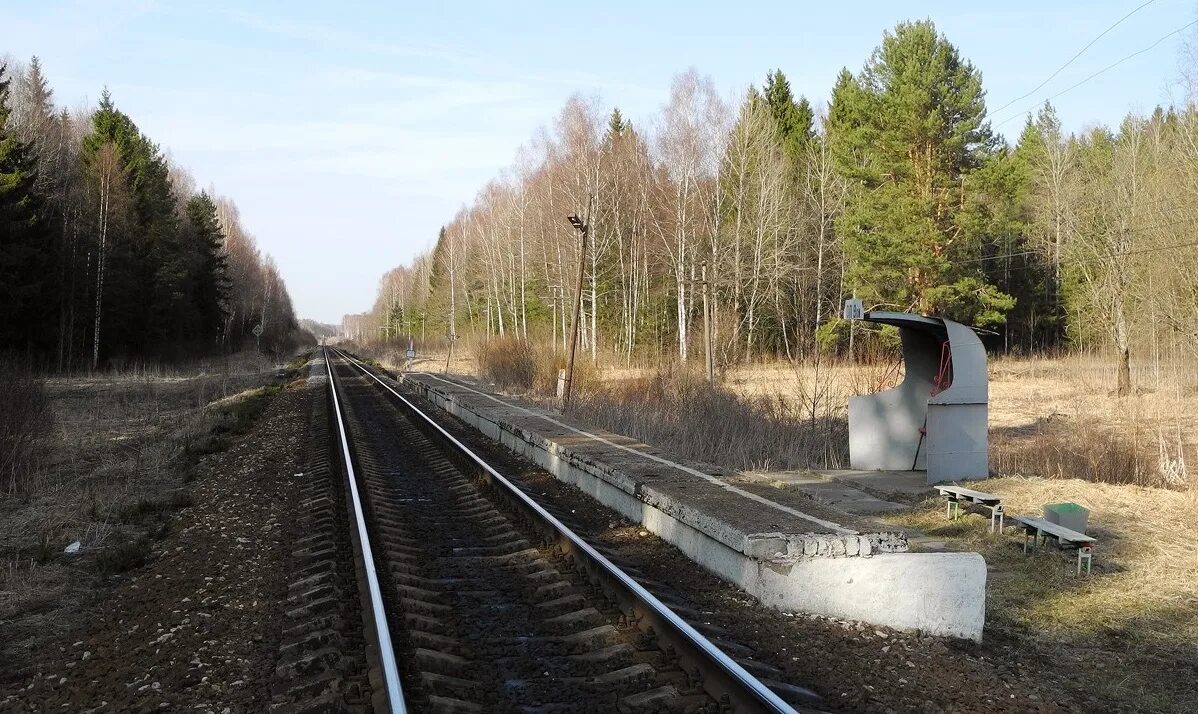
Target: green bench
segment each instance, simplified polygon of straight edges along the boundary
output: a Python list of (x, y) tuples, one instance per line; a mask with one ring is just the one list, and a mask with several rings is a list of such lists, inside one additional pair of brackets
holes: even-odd
[(982, 492), (958, 486), (936, 486), (937, 490), (948, 499), (946, 515), (950, 521), (960, 517), (961, 513), (960, 506), (962, 502), (978, 506), (990, 512), (991, 532), (1001, 533), (1004, 526), (1003, 520), (1004, 512), (1000, 496)]
[(1028, 552), (1030, 538), (1032, 549), (1036, 547), (1036, 542), (1045, 543), (1048, 537), (1055, 538), (1060, 548), (1077, 548), (1077, 574), (1081, 575), (1082, 565), (1084, 561), (1087, 575), (1091, 573), (1092, 553), (1096, 542), (1096, 538), (1064, 527), (1039, 517), (1013, 515), (1012, 520), (1018, 523), (1024, 530), (1024, 553)]

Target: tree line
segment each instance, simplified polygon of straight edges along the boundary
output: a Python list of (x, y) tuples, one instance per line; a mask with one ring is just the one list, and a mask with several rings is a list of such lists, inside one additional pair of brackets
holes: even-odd
[[(868, 309), (910, 310), (948, 317), (979, 328), (992, 348), (1017, 353), (1113, 348), (1120, 358), (1120, 390), (1128, 390), (1131, 346), (1158, 360), (1193, 357), (1198, 348), (1198, 283), (1189, 275), (1198, 261), (1197, 242), (1187, 239), (1198, 207), (1198, 110), (1192, 105), (1127, 116), (1120, 125), (1067, 134), (1049, 103), (1027, 119), (1013, 144), (994, 129), (987, 111), (981, 73), (930, 21), (904, 22), (887, 32), (859, 72), (840, 71), (824, 112), (793, 92), (779, 69), (730, 106), (694, 69), (674, 78), (668, 101), (646, 130), (632, 125), (618, 110), (576, 95), (567, 102), (551, 129), (543, 130), (442, 229), (432, 250), (384, 274), (372, 310), (345, 318), (348, 330), (379, 339), (406, 339), (405, 335), (509, 335), (566, 341), (578, 262), (585, 262), (581, 343), (593, 358), (602, 350), (630, 360), (640, 351), (687, 360), (701, 337), (704, 298), (709, 302), (719, 362), (781, 357), (798, 360), (824, 352), (850, 352), (856, 328), (838, 317), (844, 298), (859, 297)], [(584, 255), (568, 215), (582, 218), (591, 237)]]
[(38, 57), (25, 66), (0, 63), (0, 349), (16, 351), (52, 370), (89, 369), (136, 359), (175, 359), (237, 350), (254, 343), (253, 328), (262, 324), (261, 347), (274, 351), (287, 351), (301, 336), (286, 286), (271, 258), (260, 253), (252, 236), (242, 227), (233, 201), (195, 188), (195, 182), (119, 108), (105, 89), (96, 108), (74, 112), (57, 106)]

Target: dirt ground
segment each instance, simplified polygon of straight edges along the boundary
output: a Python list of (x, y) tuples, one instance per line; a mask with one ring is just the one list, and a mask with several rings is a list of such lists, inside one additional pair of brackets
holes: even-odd
[[(81, 441), (95, 440), (93, 452), (78, 454), (73, 481), (62, 480), (50, 492), (3, 508), (40, 526), (49, 512), (60, 530), (49, 531), (53, 551), (40, 563), (36, 552), (28, 559), (19, 534), (5, 528), (9, 566), (0, 585), (0, 711), (140, 711), (159, 710), (260, 711), (270, 704), (269, 681), (279, 649), (271, 628), (285, 589), (281, 561), (297, 459), (310, 401), (295, 388), (218, 400), (225, 388), (197, 387), (198, 376), (139, 379), (136, 386), (114, 382), (51, 384), (61, 424)], [(139, 460), (108, 444), (137, 443), (128, 450), (145, 460), (156, 454), (156, 471), (139, 468)], [(64, 541), (84, 532), (82, 554), (62, 555)], [(244, 377), (249, 384), (274, 379), (273, 371)], [(42, 501), (55, 493), (63, 503), (55, 512)], [(112, 562), (112, 553), (130, 553), (129, 561)], [(184, 452), (179, 438), (195, 448)], [(82, 505), (73, 497), (85, 493)], [(41, 516), (30, 515), (40, 504)]]

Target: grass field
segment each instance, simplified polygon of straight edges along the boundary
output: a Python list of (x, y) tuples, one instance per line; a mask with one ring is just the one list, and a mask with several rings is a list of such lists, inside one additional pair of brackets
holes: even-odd
[[(247, 355), (229, 363), (215, 362), (186, 369), (137, 368), (118, 373), (56, 377), (44, 381), (48, 428), (39, 439), (39, 458), (28, 466), (17, 487), (0, 494), (0, 661), (17, 667), (22, 647), (73, 626), (71, 603), (88, 598), (91, 582), (141, 565), (153, 541), (169, 532), (171, 512), (191, 504), (188, 482), (195, 462), (222, 448), (260, 413), (274, 388), (265, 386), (276, 380), (274, 364)], [(76, 540), (85, 559), (64, 554), (64, 548)]]
[(1193, 685), (1198, 666), (1198, 552), (1198, 492), (1060, 479), (1005, 477), (980, 482), (975, 488), (1001, 495), (1008, 512), (1039, 515), (1043, 504), (1065, 501), (1082, 504), (1091, 510), (1087, 532), (1098, 538), (1091, 577), (1076, 577), (1073, 553), (1047, 548), (1027, 556), (1022, 551), (1022, 537), (1010, 530), (1001, 535), (988, 533), (988, 517), (973, 514), (954, 522), (946, 521), (943, 500), (934, 498), (910, 513), (889, 518), (895, 524), (914, 528), (946, 542), (952, 548), (982, 553), (988, 565), (986, 638), (992, 648), (1007, 643), (1036, 660), (1048, 658), (1090, 680), (1088, 686), (1124, 711), (1198, 712), (1198, 690)]

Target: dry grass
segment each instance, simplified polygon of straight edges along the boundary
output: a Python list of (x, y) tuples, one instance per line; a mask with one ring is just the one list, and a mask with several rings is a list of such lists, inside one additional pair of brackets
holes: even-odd
[[(58, 640), (88, 613), (87, 605), (103, 591), (103, 579), (142, 565), (158, 542), (170, 532), (174, 512), (191, 504), (188, 483), (202, 454), (222, 447), (261, 411), (270, 394), (257, 386), (274, 379), (274, 365), (254, 356), (241, 361), (244, 372), (226, 371), (223, 364), (208, 365), (190, 374), (177, 368), (140, 367), (120, 373), (51, 378), (44, 383), (56, 426), (45, 440), (39, 477), (0, 499), (0, 670), (11, 677), (30, 665), (29, 651)], [(66, 555), (63, 548), (77, 540), (81, 546), (79, 555)]]
[(1026, 474), (1059, 479), (1077, 478), (1098, 483), (1122, 484), (1164, 488), (1184, 488), (1190, 485), (1184, 468), (1170, 467), (1171, 460), (1159, 451), (1164, 445), (1158, 441), (1151, 424), (1131, 418), (1102, 419), (1088, 416), (1058, 416), (1042, 419), (1035, 425), (1015, 430), (994, 430), (991, 435), (991, 469), (994, 474)]
[[(1114, 397), (1115, 363), (1099, 356), (1081, 355), (1060, 358), (1001, 358), (990, 364), (990, 432), (992, 473), (1081, 479), (1099, 482), (1180, 489), (1195, 488), (1195, 476), (1188, 465), (1198, 463), (1198, 372), (1184, 365), (1139, 367), (1132, 373), (1137, 393), (1125, 398)], [(828, 414), (847, 405), (848, 397), (889, 387), (902, 378), (901, 364), (883, 359), (867, 365), (831, 364), (773, 364), (745, 365), (727, 371), (723, 386), (741, 397), (766, 397), (794, 403), (800, 411), (808, 411), (814, 393), (825, 394), (818, 410)], [(649, 371), (624, 369), (605, 373), (609, 383), (641, 378)]]
[(660, 446), (686, 458), (707, 462), (733, 469), (758, 470), (841, 466), (847, 459), (847, 437), (845, 411), (839, 404), (839, 394), (825, 384), (809, 384), (793, 397), (740, 394), (723, 386), (709, 384), (699, 373), (674, 368), (647, 376), (612, 382), (585, 393), (573, 402), (569, 413), (602, 428)]
[[(150, 542), (167, 534), (171, 512), (190, 503), (186, 485), (199, 455), (219, 448), (260, 411), (269, 395), (257, 386), (274, 378), (273, 372), (255, 368), (239, 373), (225, 373), (217, 367), (189, 374), (177, 370), (140, 369), (124, 373), (46, 379), (45, 390), (56, 421), (42, 455), (45, 466), (38, 480), (0, 500), (0, 618), (8, 630), (0, 641), (19, 638), (23, 621), (32, 628), (38, 602), (52, 602), (87, 585), (63, 549), (77, 539), (100, 574), (115, 573), (137, 565), (148, 551)], [(209, 404), (234, 395), (241, 396), (210, 408)], [(36, 626), (59, 628), (61, 623), (47, 622)]]
[(601, 383), (573, 407), (579, 416), (613, 432), (624, 434), (667, 448), (681, 456), (742, 470), (847, 467), (847, 398), (893, 386), (902, 378), (901, 361), (879, 359), (863, 364), (848, 365), (838, 362), (748, 364), (726, 369), (716, 385), (709, 385), (697, 367), (673, 364), (657, 367), (608, 366), (599, 373)]
[(1114, 396), (1115, 375), (1114, 362), (1087, 354), (1057, 359), (1000, 359), (991, 363), (991, 465), (994, 472), (1119, 483), (1179, 489), (1195, 488), (1195, 478), (1186, 464), (1194, 464), (1198, 451), (1198, 373), (1184, 365), (1157, 365), (1137, 368), (1133, 374), (1136, 394), (1122, 398)]
[(0, 492), (12, 495), (32, 487), (41, 471), (45, 443), (52, 429), (53, 416), (43, 382), (33, 374), (24, 362), (16, 359), (0, 357), (0, 399), (4, 400), (0, 412)]
[(1092, 577), (1077, 578), (1072, 554), (1048, 549), (1024, 556), (1020, 536), (990, 534), (981, 515), (946, 522), (942, 501), (933, 499), (920, 509), (888, 520), (943, 539), (953, 548), (981, 552), (990, 570), (987, 591), (987, 637), (1003, 642), (1013, 638), (1021, 649), (1037, 647), (1075, 671), (1093, 671), (1092, 683), (1106, 699), (1132, 711), (1198, 711), (1198, 695), (1188, 678), (1178, 679), (1178, 673), (1198, 670), (1198, 590), (1193, 586), (1198, 577), (1198, 494), (1126, 485), (1099, 484), (1077, 480), (1006, 477), (987, 480), (976, 487), (1002, 496), (1010, 513), (1040, 514), (1043, 504), (1064, 501), (1079, 503), (1091, 510), (1088, 532), (1098, 538)]

